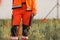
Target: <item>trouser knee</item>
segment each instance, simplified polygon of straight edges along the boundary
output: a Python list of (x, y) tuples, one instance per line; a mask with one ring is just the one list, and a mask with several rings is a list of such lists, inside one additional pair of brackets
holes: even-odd
[(13, 27), (12, 25), (11, 32), (11, 36), (18, 36), (18, 29), (16, 25), (14, 25)]
[(22, 25), (23, 27), (22, 35), (24, 36), (28, 36), (28, 34), (30, 27), (27, 25)]

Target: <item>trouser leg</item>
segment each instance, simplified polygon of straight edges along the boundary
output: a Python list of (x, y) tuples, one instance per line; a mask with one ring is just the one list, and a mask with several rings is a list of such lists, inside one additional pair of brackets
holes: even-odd
[(24, 25), (23, 23), (22, 27), (23, 25), (22, 30), (23, 28), (22, 33), (23, 36), (28, 36), (28, 34), (30, 27), (28, 25)]
[(23, 29), (22, 34), (22, 39), (24, 40), (24, 39), (28, 40), (29, 39), (28, 34), (29, 36), (29, 31), (31, 24), (32, 17), (31, 14), (32, 16), (31, 12), (26, 12), (23, 16), (22, 25), (23, 23), (22, 27), (22, 31)]
[(11, 40), (18, 40), (18, 29), (17, 25), (13, 25), (11, 29)]
[(13, 17), (12, 22), (11, 33), (11, 38), (9, 39), (14, 40), (18, 40), (19, 34), (20, 36), (19, 30), (20, 32), (20, 27), (21, 15), (19, 14), (22, 14), (18, 12), (21, 12), (19, 10), (21, 9), (14, 9), (13, 12)]

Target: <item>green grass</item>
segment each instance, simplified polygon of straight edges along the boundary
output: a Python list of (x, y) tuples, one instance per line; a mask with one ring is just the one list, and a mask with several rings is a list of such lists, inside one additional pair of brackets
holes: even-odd
[[(33, 19), (32, 24), (29, 31), (29, 40), (60, 40), (60, 20), (53, 19), (51, 20), (49, 19), (45, 22), (47, 23), (41, 22), (39, 22), (38, 20), (34, 20)], [(10, 34), (11, 24), (11, 20), (0, 20), (0, 40), (9, 40)], [(21, 28), (22, 30), (22, 25)], [(21, 36), (20, 35), (20, 37), (21, 37)]]

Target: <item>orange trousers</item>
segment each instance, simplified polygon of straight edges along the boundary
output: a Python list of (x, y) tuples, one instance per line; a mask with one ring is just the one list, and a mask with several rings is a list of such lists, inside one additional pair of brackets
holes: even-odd
[[(22, 24), (27, 25), (29, 25), (31, 19), (32, 11), (27, 11), (26, 8), (27, 10), (26, 5), (27, 4), (23, 4), (22, 7), (22, 8), (13, 9), (13, 15), (12, 13), (13, 16), (12, 25), (19, 25), (20, 26), (21, 18), (22, 20)], [(20, 28), (19, 26), (18, 29), (18, 36), (20, 33)]]

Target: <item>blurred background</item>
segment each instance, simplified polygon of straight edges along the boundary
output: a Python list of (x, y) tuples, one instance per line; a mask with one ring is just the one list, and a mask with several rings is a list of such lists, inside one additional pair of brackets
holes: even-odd
[[(41, 18), (44, 18), (51, 11), (51, 12), (47, 18), (51, 19), (51, 18), (57, 18), (57, 0), (36, 0), (37, 15), (35, 16), (35, 19), (41, 19)], [(12, 8), (12, 0), (2, 0), (1, 5), (0, 5), (0, 19), (11, 19), (12, 9), (11, 8)], [(60, 16), (59, 15), (60, 15), (60, 7), (58, 7), (58, 10), (59, 10), (58, 14), (59, 13), (58, 15), (60, 19)], [(59, 6), (60, 6), (60, 0), (58, 2), (59, 3)], [(56, 5), (56, 6), (55, 5)], [(55, 7), (54, 6), (55, 6)], [(54, 9), (53, 9), (54, 8)], [(52, 10), (53, 9), (53, 10)], [(52, 11), (51, 10), (52, 10)]]
[[(60, 40), (60, 0), (36, 0), (36, 4), (37, 8), (36, 6), (37, 10), (37, 13), (33, 20), (32, 19), (32, 23), (29, 34), (30, 39), (28, 40)], [(11, 22), (12, 8), (11, 10), (12, 6), (12, 0), (2, 0), (1, 4), (0, 5), (0, 40), (11, 40), (9, 39), (10, 37), (10, 32), (11, 26)], [(21, 28), (22, 29), (22, 26), (20, 26)], [(21, 23), (20, 25), (22, 25)], [(22, 30), (20, 31), (22, 32)], [(21, 36), (20, 37), (21, 39)]]

